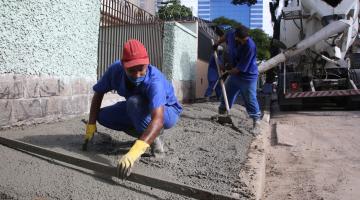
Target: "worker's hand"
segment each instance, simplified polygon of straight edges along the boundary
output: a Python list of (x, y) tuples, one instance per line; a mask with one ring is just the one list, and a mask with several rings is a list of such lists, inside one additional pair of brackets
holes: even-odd
[(85, 139), (84, 137), (85, 141), (88, 141), (92, 139), (94, 134), (96, 130), (96, 124), (87, 124), (86, 126), (86, 130)]
[(140, 140), (136, 140), (135, 144), (132, 147), (127, 154), (125, 154), (122, 158), (118, 160), (117, 171), (117, 175), (118, 177), (123, 179), (129, 176), (131, 172), (131, 170), (133, 166), (135, 161), (145, 152), (148, 147), (149, 149), (149, 144), (144, 141)]
[(229, 74), (228, 70), (227, 72), (226, 70), (221, 76), (220, 78), (224, 81), (225, 81)]
[(224, 65), (219, 63), (220, 70), (222, 71), (226, 71), (226, 69)]
[(212, 45), (213, 50), (216, 51), (219, 45), (216, 43)]
[(230, 70), (234, 68), (229, 62), (226, 62), (224, 65), (224, 70)]

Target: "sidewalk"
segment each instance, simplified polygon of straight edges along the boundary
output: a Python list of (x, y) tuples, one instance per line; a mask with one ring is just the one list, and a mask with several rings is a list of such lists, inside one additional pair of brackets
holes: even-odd
[[(167, 151), (165, 159), (155, 159), (146, 153), (136, 165), (136, 169), (163, 178), (229, 195), (237, 196), (241, 199), (247, 199), (253, 195), (251, 190), (241, 191), (244, 186), (243, 177), (239, 176), (239, 172), (246, 166), (247, 155), (251, 144), (253, 137), (250, 131), (252, 124), (252, 120), (248, 118), (243, 106), (235, 105), (232, 111), (234, 115), (233, 119), (240, 128), (241, 133), (234, 130), (230, 127), (220, 125), (210, 120), (210, 117), (217, 113), (218, 102), (209, 102), (184, 105), (184, 111), (180, 120), (174, 129), (166, 130), (164, 137)], [(51, 160), (26, 154), (0, 145), (0, 154), (2, 161), (0, 168), (0, 194), (7, 197), (17, 199), (41, 198), (52, 199), (112, 199), (121, 197), (121, 199), (187, 199), (187, 198), (137, 184), (111, 178), (86, 170)], [(118, 157), (127, 152), (134, 139), (121, 132), (114, 131), (98, 126), (98, 131), (104, 134), (96, 134), (95, 143), (88, 147), (88, 152), (81, 152), (84, 130), (84, 125), (79, 117), (74, 119), (50, 124), (37, 125), (0, 131), (1, 136), (16, 139), (70, 155), (114, 166)]]

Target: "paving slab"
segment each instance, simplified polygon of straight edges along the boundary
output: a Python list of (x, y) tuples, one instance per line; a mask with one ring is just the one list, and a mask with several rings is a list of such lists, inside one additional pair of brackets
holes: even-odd
[(292, 125), (277, 123), (276, 124), (276, 141), (277, 145), (292, 146), (296, 145), (296, 141), (294, 137), (296, 127)]

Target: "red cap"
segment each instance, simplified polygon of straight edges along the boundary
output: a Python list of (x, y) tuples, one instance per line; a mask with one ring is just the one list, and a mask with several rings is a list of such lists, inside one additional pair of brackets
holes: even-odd
[(130, 68), (138, 65), (142, 65), (149, 64), (149, 59), (146, 48), (144, 46), (141, 42), (135, 39), (129, 39), (124, 45), (123, 51), (122, 62), (125, 68)]

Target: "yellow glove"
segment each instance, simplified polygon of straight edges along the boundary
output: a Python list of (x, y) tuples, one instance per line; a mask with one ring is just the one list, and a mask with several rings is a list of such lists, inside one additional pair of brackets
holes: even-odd
[(133, 167), (134, 163), (147, 149), (150, 145), (145, 142), (141, 140), (136, 140), (135, 144), (132, 147), (127, 154), (125, 154), (122, 158), (118, 160), (117, 173), (118, 177), (123, 179), (129, 176), (131, 172), (131, 168)]
[(88, 141), (92, 139), (94, 134), (96, 130), (96, 124), (87, 124), (86, 127), (85, 141)]

